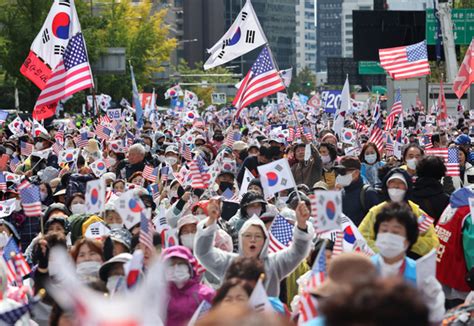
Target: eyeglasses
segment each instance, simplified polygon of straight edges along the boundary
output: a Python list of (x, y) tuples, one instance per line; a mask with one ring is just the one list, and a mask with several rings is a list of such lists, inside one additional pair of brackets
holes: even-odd
[(242, 236), (244, 239), (250, 240), (252, 239), (259, 240), (263, 240), (264, 238), (264, 236), (260, 234), (254, 234), (246, 233), (242, 234)]

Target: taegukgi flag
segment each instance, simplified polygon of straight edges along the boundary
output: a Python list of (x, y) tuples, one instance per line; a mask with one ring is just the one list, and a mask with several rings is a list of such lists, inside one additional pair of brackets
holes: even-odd
[(270, 198), (273, 194), (290, 188), (294, 188), (296, 185), (287, 159), (285, 158), (257, 167), (260, 177), (266, 198)]
[(255, 49), (267, 43), (268, 42), (250, 1), (248, 0), (232, 25), (219, 41), (210, 49), (208, 49), (210, 56), (204, 65), (204, 69), (207, 70), (226, 63)]

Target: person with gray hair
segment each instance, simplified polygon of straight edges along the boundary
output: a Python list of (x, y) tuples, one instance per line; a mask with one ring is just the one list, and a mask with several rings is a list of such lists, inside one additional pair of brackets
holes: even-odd
[(136, 172), (143, 171), (145, 164), (145, 158), (146, 152), (144, 147), (141, 143), (137, 143), (132, 145), (129, 149), (127, 158), (119, 163), (116, 170), (116, 175), (124, 179), (127, 179)]

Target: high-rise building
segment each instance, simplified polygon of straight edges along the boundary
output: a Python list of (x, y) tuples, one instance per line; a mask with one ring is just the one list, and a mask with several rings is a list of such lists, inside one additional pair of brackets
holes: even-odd
[(318, 0), (316, 9), (317, 21), (317, 37), (316, 35), (317, 43), (317, 71), (327, 71), (327, 63), (326, 61), (328, 57), (341, 57), (342, 52), (341, 29), (342, 0)]
[(374, 1), (372, 0), (344, 0), (342, 7), (341, 36), (342, 56), (346, 58), (351, 58), (353, 55), (353, 35), (352, 12), (354, 10), (372, 10)]
[(315, 14), (315, 0), (297, 0), (296, 9), (296, 72), (299, 73), (305, 66), (315, 73), (316, 73), (316, 56), (317, 52), (316, 50), (317, 46), (316, 37)]

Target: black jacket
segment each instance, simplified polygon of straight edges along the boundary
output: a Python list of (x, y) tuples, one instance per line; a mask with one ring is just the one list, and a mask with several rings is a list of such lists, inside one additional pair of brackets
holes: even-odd
[(444, 191), (443, 186), (439, 181), (433, 178), (427, 177), (418, 178), (414, 186), (412, 194), (412, 201), (419, 205), (422, 210), (435, 219), (435, 224), (440, 217), (442, 213), (449, 203), (450, 196)]
[[(342, 194), (342, 207), (343, 213), (349, 217), (354, 223), (357, 227), (359, 225), (367, 213), (368, 213), (369, 209), (378, 204), (382, 201), (377, 191), (370, 186), (366, 186), (364, 190), (364, 184), (361, 177), (359, 179), (343, 189)], [(361, 195), (362, 191), (365, 191), (365, 195)]]

